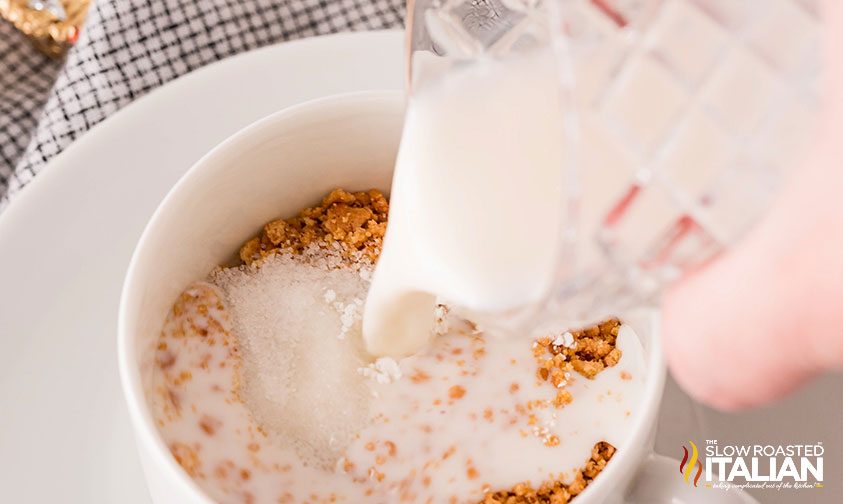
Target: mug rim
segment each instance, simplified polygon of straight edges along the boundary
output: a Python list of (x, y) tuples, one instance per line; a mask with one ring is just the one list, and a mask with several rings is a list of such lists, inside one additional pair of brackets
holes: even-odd
[(645, 307), (635, 311), (647, 317), (650, 334), (646, 370), (647, 375), (641, 397), (640, 408), (626, 437), (621, 445), (616, 447), (616, 452), (598, 476), (585, 489), (578, 497), (600, 492), (611, 484), (614, 475), (623, 471), (622, 465), (627, 465), (636, 473), (640, 467), (654, 451), (652, 446), (647, 447), (639, 460), (631, 459), (633, 450), (628, 449), (637, 441), (647, 443), (646, 438), (654, 433), (658, 425), (658, 415), (664, 391), (667, 373), (667, 366), (664, 358), (660, 330), (660, 310), (654, 307)]
[[(200, 173), (206, 170), (229, 152), (259, 133), (319, 109), (350, 102), (366, 102), (403, 101), (403, 92), (391, 90), (371, 90), (331, 95), (305, 101), (277, 111), (255, 121), (234, 133), (215, 146), (192, 165), (179, 179), (156, 207), (136, 244), (124, 278), (120, 296), (117, 333), (117, 355), (121, 386), (128, 409), (136, 444), (150, 448), (156, 463), (197, 499), (210, 504), (214, 501), (175, 460), (156, 426), (149, 407), (140, 374), (138, 353), (135, 344), (137, 335), (129, 332), (128, 314), (137, 309), (136, 301), (139, 263), (148, 243), (171, 206), (184, 194), (189, 194)], [(655, 423), (666, 377), (666, 369), (659, 334), (657, 310), (648, 308), (647, 315), (651, 322), (651, 335), (647, 366), (647, 377), (641, 398), (641, 407), (629, 431), (613, 460), (601, 473), (604, 477), (595, 479), (582, 493), (589, 496), (612, 484), (613, 475), (622, 471), (621, 465), (634, 466), (642, 461), (628, 460), (633, 454), (620, 448), (649, 435), (649, 430)]]

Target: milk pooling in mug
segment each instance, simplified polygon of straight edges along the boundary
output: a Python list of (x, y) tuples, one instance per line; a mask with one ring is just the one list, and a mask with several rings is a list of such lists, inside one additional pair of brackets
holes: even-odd
[(405, 355), (420, 349), (429, 340), (436, 297), (473, 311), (493, 313), (540, 302), (553, 284), (563, 226), (565, 197), (569, 188), (565, 184), (565, 128), (557, 69), (551, 50), (538, 50), (526, 56), (505, 60), (481, 59), (451, 73), (410, 97), (392, 186), (390, 224), (366, 304), (364, 333), (369, 351), (375, 354)]

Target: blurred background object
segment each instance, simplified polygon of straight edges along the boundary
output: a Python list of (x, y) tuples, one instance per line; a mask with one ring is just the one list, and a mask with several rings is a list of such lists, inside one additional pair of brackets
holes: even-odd
[[(40, 12), (32, 12), (35, 0), (0, 0), (0, 48), (0, 213), (15, 195), (35, 178), (48, 162), (89, 130), (125, 106), (173, 79), (221, 59), (279, 42), (339, 32), (402, 28), (406, 0), (205, 0), (91, 0), (75, 42), (67, 48), (64, 58), (49, 57), (33, 49), (28, 37), (15, 27), (24, 21), (22, 5), (27, 6), (26, 16), (37, 14), (54, 20), (59, 2), (68, 22), (76, 13), (70, 5), (82, 4), (77, 0), (41, 0)], [(313, 61), (313, 70), (318, 71), (322, 62)], [(286, 79), (295, 82), (300, 76), (291, 74)]]
[(53, 57), (62, 57), (69, 46), (76, 42), (87, 12), (90, 0), (0, 0), (0, 15), (11, 23), (28, 37), (39, 51)]

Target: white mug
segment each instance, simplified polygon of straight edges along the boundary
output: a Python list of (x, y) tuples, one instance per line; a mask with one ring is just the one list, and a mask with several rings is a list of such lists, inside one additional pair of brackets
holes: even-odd
[[(214, 267), (232, 261), (241, 244), (256, 234), (265, 222), (292, 214), (316, 201), (333, 188), (389, 190), (403, 119), (403, 98), (398, 92), (366, 92), (323, 98), (283, 110), (257, 122), (229, 138), (196, 163), (173, 188), (154, 213), (135, 250), (123, 288), (119, 319), (119, 363), (121, 378), (144, 472), (153, 501), (157, 504), (213, 502), (175, 461), (154, 423), (145, 392), (153, 372), (154, 350), (164, 319), (177, 296), (189, 283), (204, 278)], [(702, 502), (746, 503), (755, 502), (743, 493), (694, 489), (683, 482), (677, 461), (652, 454), (655, 430), (666, 374), (658, 331), (658, 317), (652, 311), (624, 317), (636, 330), (647, 353), (648, 367), (644, 393), (627, 437), (603, 472), (575, 499), (577, 504), (615, 503)]]

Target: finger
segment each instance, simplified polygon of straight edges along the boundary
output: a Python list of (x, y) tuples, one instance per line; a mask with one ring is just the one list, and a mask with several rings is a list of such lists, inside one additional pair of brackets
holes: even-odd
[(696, 399), (719, 409), (736, 409), (762, 404), (786, 394), (811, 376), (815, 365), (810, 357), (799, 351), (800, 311), (795, 309), (797, 298), (792, 289), (798, 271), (784, 270), (780, 255), (772, 252), (780, 243), (768, 230), (762, 229), (741, 246), (685, 279), (667, 293), (664, 306), (663, 331), (666, 354), (671, 371), (678, 383)]

